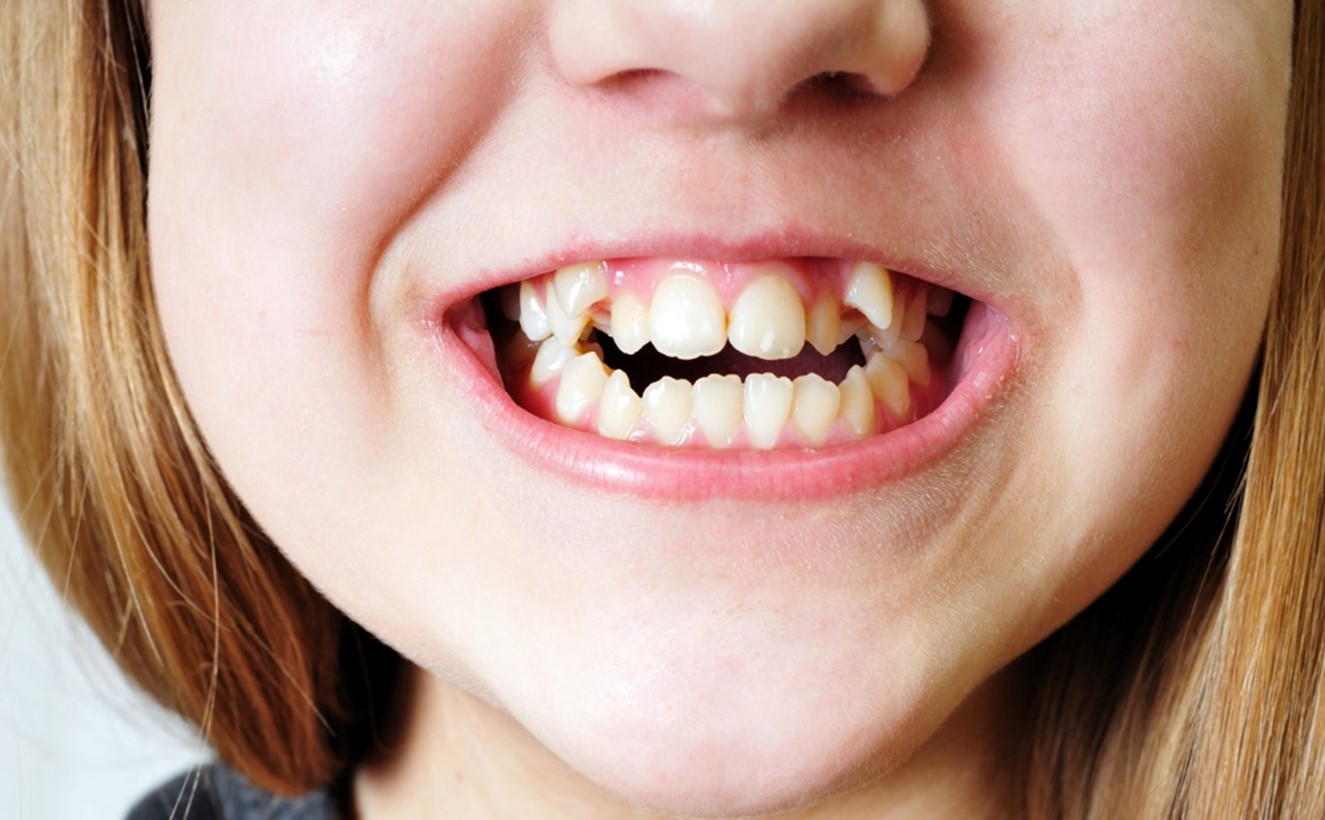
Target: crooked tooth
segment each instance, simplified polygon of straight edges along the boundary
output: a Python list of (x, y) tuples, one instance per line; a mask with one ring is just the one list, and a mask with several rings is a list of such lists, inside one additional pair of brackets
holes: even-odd
[(868, 323), (864, 317), (853, 314), (851, 317), (841, 318), (837, 344), (839, 345), (843, 344), (853, 336), (855, 336), (863, 329), (868, 327)]
[(906, 373), (900, 365), (881, 353), (876, 353), (869, 358), (865, 367), (864, 374), (874, 396), (895, 416), (903, 416), (909, 411), (911, 402), (908, 377)]
[(542, 386), (550, 381), (563, 371), (566, 365), (580, 354), (580, 352), (563, 344), (555, 337), (551, 337), (542, 342), (535, 355), (530, 373), (530, 380), (536, 386)]
[(636, 353), (650, 340), (649, 317), (649, 310), (639, 298), (629, 291), (624, 291), (614, 299), (611, 307), (610, 334), (617, 347), (626, 354)]
[(652, 428), (658, 442), (664, 444), (680, 444), (685, 434), (692, 415), (692, 386), (689, 381), (668, 377), (664, 377), (646, 387), (642, 398), (644, 418)]
[(752, 374), (746, 378), (744, 385), (743, 406), (743, 416), (751, 444), (758, 449), (768, 449), (775, 446), (792, 411), (794, 387), (790, 379), (769, 374)]
[(823, 444), (826, 440), (829, 432), (839, 413), (841, 398), (838, 386), (812, 373), (798, 377), (794, 382), (794, 390), (792, 418), (809, 443), (816, 446)]
[(721, 375), (715, 374), (696, 380), (692, 392), (693, 414), (710, 447), (719, 448), (728, 446), (743, 417), (743, 388), (740, 378), (731, 374)]
[(825, 293), (816, 303), (807, 317), (806, 326), (806, 340), (822, 355), (830, 355), (844, 341), (840, 336), (842, 328), (841, 308), (833, 294)]
[(921, 343), (915, 341), (899, 340), (893, 344), (891, 349), (887, 351), (888, 356), (900, 364), (911, 382), (921, 386), (929, 386), (932, 376), (927, 348)]
[(656, 287), (650, 308), (649, 329), (653, 345), (661, 354), (681, 359), (692, 359), (718, 353), (725, 346), (727, 339), (724, 309), (716, 292), (703, 280), (693, 275), (672, 273), (663, 277)]
[(572, 316), (568, 316), (557, 299), (548, 299), (546, 306), (546, 312), (553, 335), (565, 345), (572, 345), (578, 342), (588, 324), (589, 318), (586, 314), (582, 313)]
[(891, 323), (893, 312), (893, 294), (890, 275), (886, 268), (867, 262), (859, 262), (852, 268), (844, 293), (843, 303), (860, 311), (874, 325), (885, 330)]
[(566, 424), (577, 424), (587, 410), (600, 402), (609, 378), (608, 370), (596, 353), (589, 352), (581, 355), (567, 363), (563, 369), (555, 400), (555, 411), (559, 419)]
[(631, 389), (628, 376), (624, 371), (618, 370), (613, 372), (607, 381), (599, 405), (598, 430), (601, 435), (611, 438), (624, 440), (631, 434), (643, 415), (643, 402), (640, 396)]
[(862, 368), (858, 365), (853, 365), (840, 387), (840, 416), (859, 439), (874, 433), (875, 419), (875, 398)]
[(552, 327), (547, 313), (531, 281), (527, 280), (520, 282), (518, 290), (519, 324), (526, 337), (533, 341), (541, 341), (552, 334)]
[(767, 360), (779, 360), (795, 357), (804, 346), (807, 334), (805, 311), (798, 292), (791, 283), (781, 276), (768, 274), (757, 279), (745, 288), (732, 307), (727, 329), (728, 340), (736, 350), (751, 356)]
[(592, 305), (608, 296), (609, 286), (604, 264), (600, 262), (590, 262), (558, 269), (553, 276), (553, 290), (557, 301), (567, 316), (576, 317), (586, 312)]
[(898, 334), (901, 339), (909, 341), (918, 341), (922, 336), (927, 318), (927, 296), (923, 290), (914, 294), (906, 306)]

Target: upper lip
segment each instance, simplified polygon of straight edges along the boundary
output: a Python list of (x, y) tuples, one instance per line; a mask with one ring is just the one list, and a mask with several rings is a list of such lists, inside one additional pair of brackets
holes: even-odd
[(886, 248), (827, 232), (788, 223), (735, 237), (725, 237), (677, 231), (651, 231), (620, 238), (600, 239), (579, 231), (558, 248), (513, 264), (489, 267), (436, 293), (428, 308), (433, 319), (489, 290), (543, 274), (561, 267), (591, 261), (633, 258), (687, 259), (731, 263), (802, 257), (815, 257), (870, 261), (914, 278), (949, 289), (987, 304), (1007, 316), (999, 296), (977, 277), (928, 264), (924, 259), (898, 248)]

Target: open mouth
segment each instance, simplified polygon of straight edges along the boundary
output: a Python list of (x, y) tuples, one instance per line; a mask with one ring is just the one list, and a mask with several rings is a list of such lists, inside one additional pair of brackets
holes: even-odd
[(865, 261), (814, 257), (738, 263), (648, 258), (593, 261), (562, 268), (486, 292), (471, 303), (464, 324), (492, 339), (486, 358), (516, 405), (555, 424), (611, 439), (686, 449), (808, 449), (850, 444), (912, 424), (942, 405), (964, 372), (963, 327), (974, 301), (956, 292)]

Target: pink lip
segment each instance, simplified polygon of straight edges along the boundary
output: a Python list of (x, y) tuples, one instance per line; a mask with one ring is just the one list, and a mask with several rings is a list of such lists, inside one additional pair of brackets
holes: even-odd
[[(685, 501), (720, 498), (750, 500), (808, 500), (865, 491), (913, 475), (938, 461), (975, 431), (1012, 375), (1019, 357), (1019, 338), (1004, 313), (984, 302), (973, 302), (957, 357), (965, 357), (961, 378), (939, 408), (916, 422), (861, 442), (818, 450), (714, 451), (620, 442), (548, 422), (519, 407), (450, 322), (435, 319), (447, 315), (435, 305), (454, 305), (467, 296), (453, 292), (447, 299), (434, 301), (433, 321), (424, 323), (441, 360), (439, 371), (465, 382), (466, 394), (475, 398), (485, 428), (504, 446), (534, 468), (590, 489), (657, 499)], [(607, 248), (578, 248), (575, 254), (562, 254), (538, 272), (581, 259), (612, 258)], [(722, 258), (762, 258), (756, 242), (746, 249), (728, 246)], [(507, 277), (484, 283), (475, 293), (522, 277)], [(634, 256), (654, 255), (636, 245), (630, 250)], [(709, 244), (702, 251), (710, 258), (719, 256)], [(666, 250), (667, 255), (679, 255), (674, 242)], [(943, 285), (943, 279), (921, 277)], [(860, 253), (855, 258), (871, 258), (872, 254)], [(783, 243), (780, 255), (789, 256)]]

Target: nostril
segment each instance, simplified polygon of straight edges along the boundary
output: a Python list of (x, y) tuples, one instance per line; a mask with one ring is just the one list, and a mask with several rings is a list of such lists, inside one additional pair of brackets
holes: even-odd
[(804, 80), (792, 93), (805, 92), (821, 94), (838, 100), (849, 101), (871, 100), (887, 96), (869, 75), (856, 72), (831, 71), (818, 74)]

